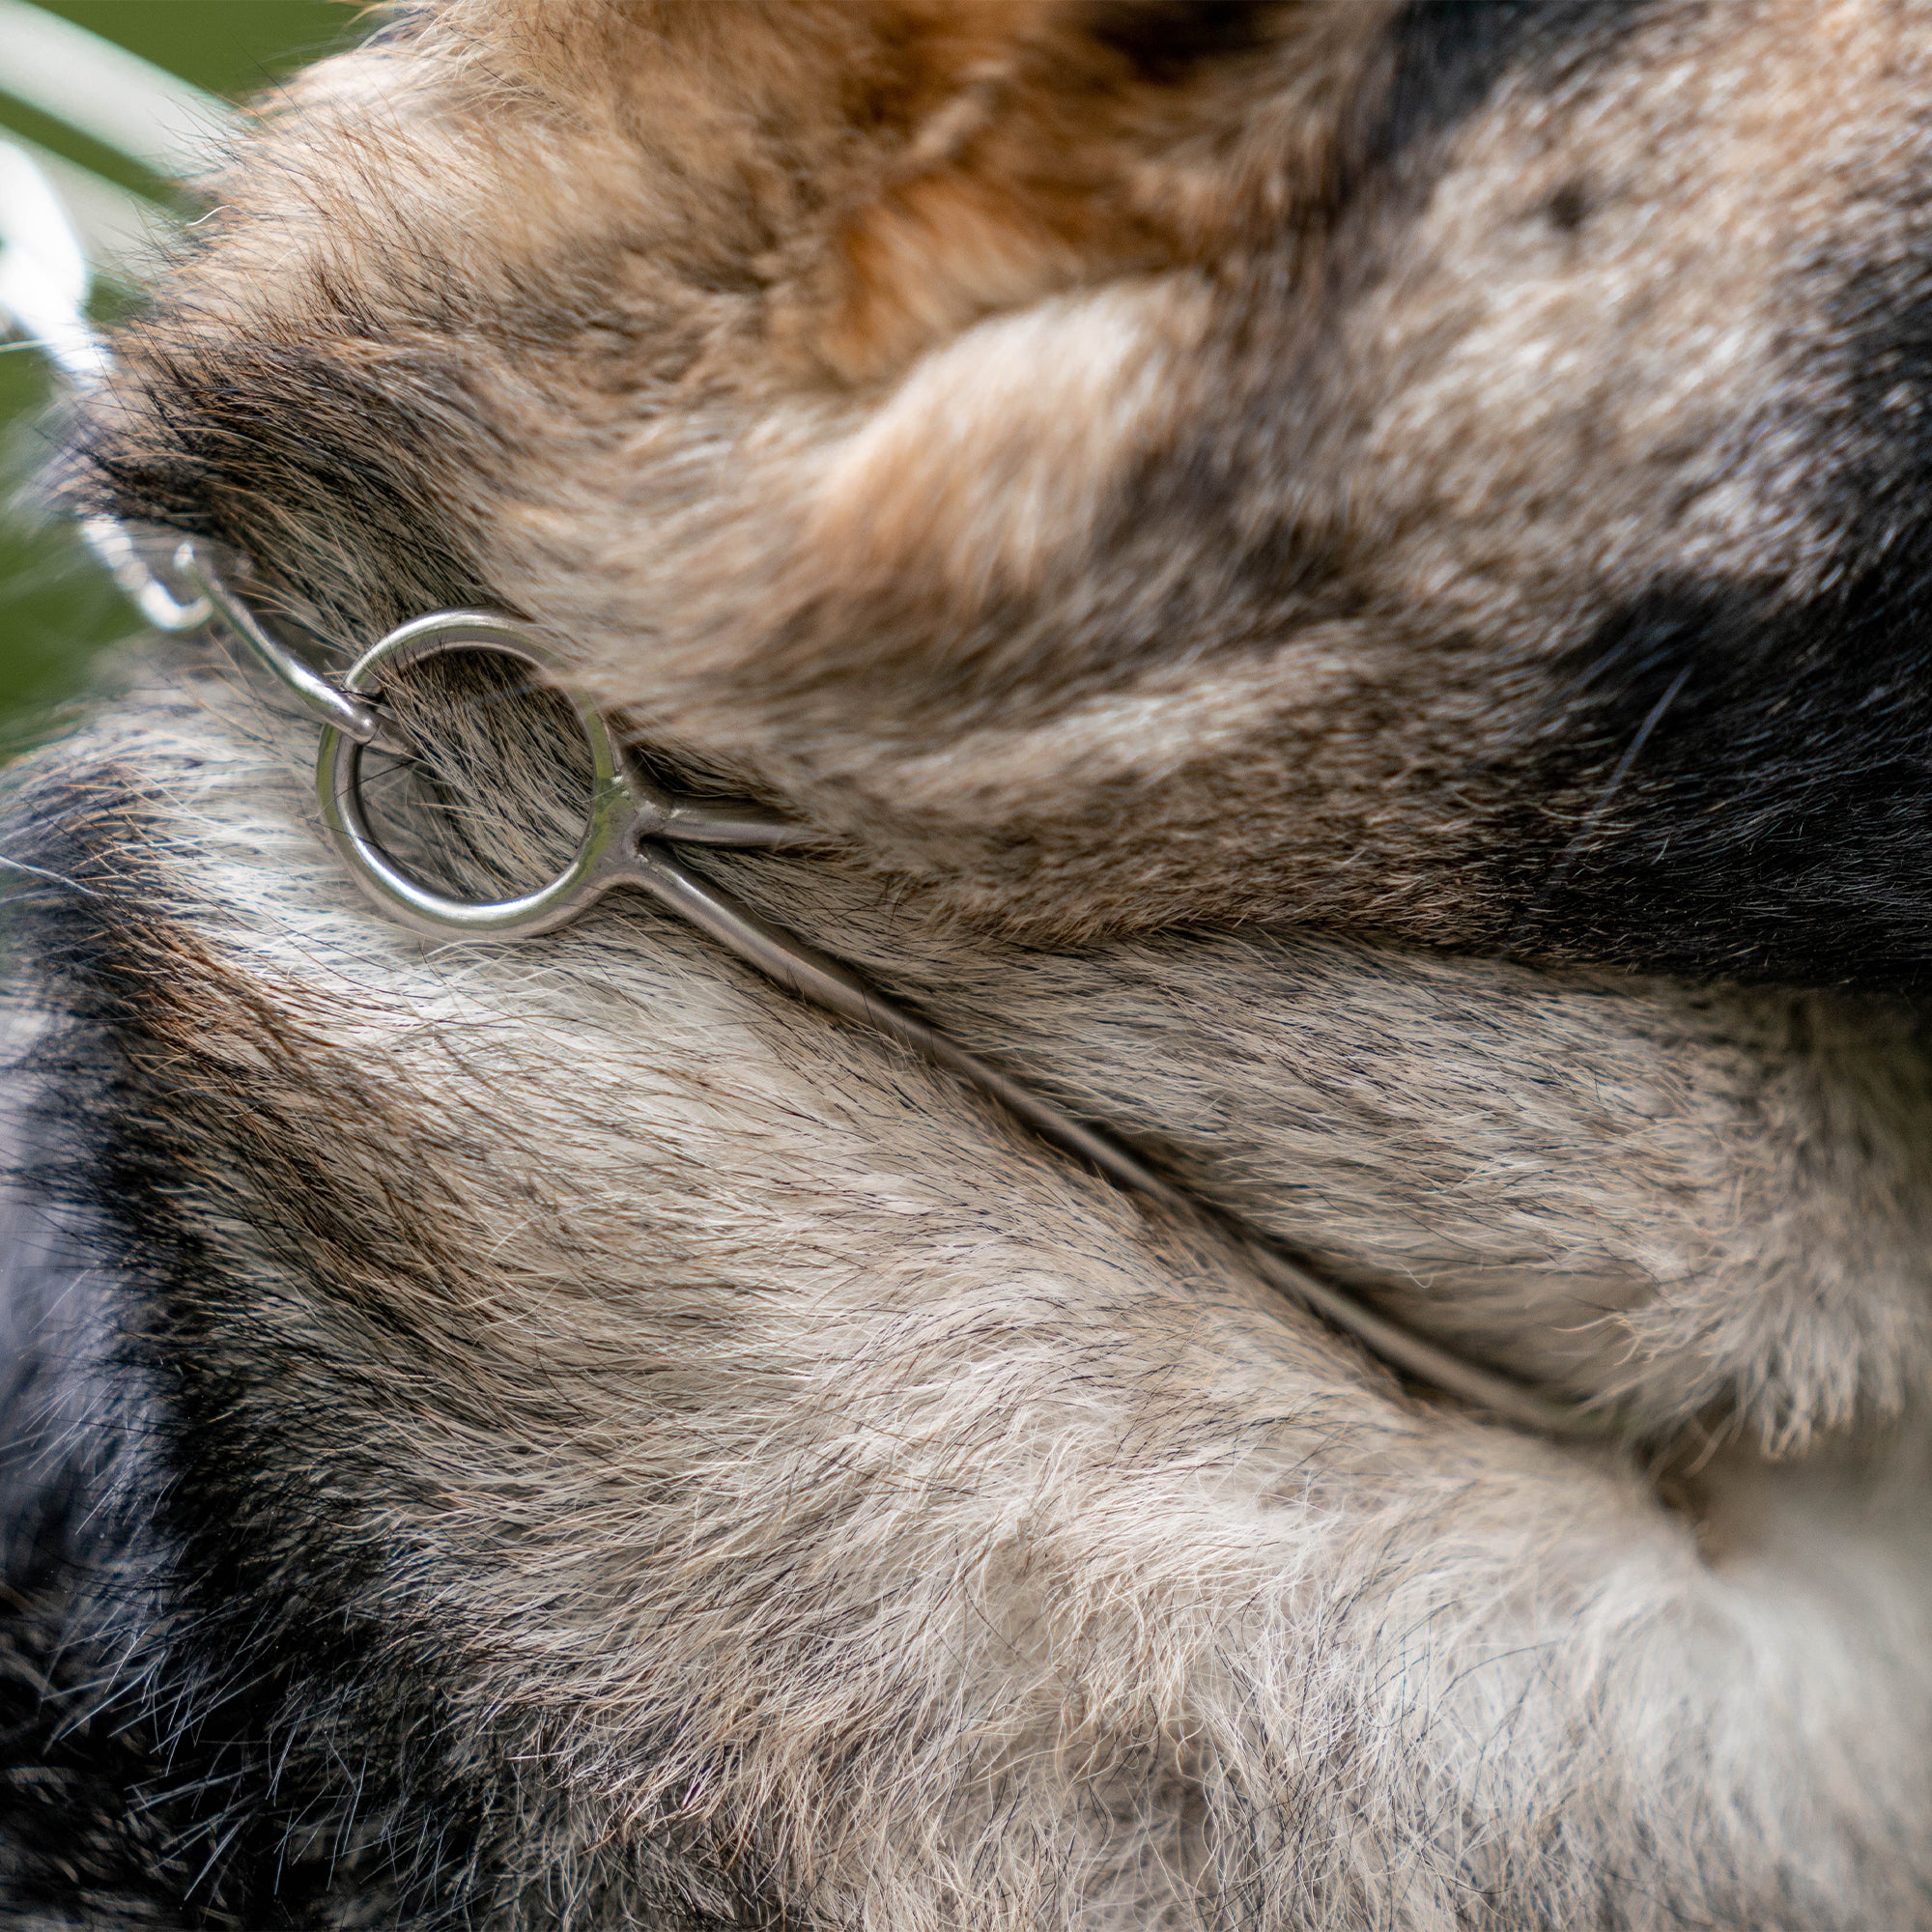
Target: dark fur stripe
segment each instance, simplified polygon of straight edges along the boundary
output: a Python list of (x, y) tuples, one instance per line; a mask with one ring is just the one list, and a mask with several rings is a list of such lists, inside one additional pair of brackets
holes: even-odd
[(1514, 72), (1605, 60), (1615, 51), (1616, 38), (1675, 0), (1407, 0), (1393, 29), (1394, 61), (1385, 120), (1377, 129), (1373, 152), (1385, 161), (1444, 131), (1481, 107), (1503, 78)]
[(1932, 984), (1932, 889), (1923, 864), (1932, 829), (1932, 666), (1881, 613), (1901, 609), (1895, 582), (1864, 579), (1827, 606), (1778, 617), (1746, 595), (1692, 589), (1657, 591), (1608, 620), (1584, 653), (1556, 743), (1511, 790), (1541, 800), (1497, 828), (1521, 905), (1508, 938), (1512, 950), (1543, 957), (1611, 960), (1638, 970), (1694, 977), (1902, 988)]
[(1202, 64), (1255, 53), (1266, 45), (1280, 8), (1279, 0), (1093, 0), (1083, 23), (1092, 38), (1125, 58), (1141, 78), (1159, 85), (1177, 84)]

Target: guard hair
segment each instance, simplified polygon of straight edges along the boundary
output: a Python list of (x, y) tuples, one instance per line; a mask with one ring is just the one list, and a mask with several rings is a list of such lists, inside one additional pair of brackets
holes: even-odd
[[(1336, 0), (423, 0), (268, 105), (67, 440), (57, 491), (210, 545), (267, 616), (338, 664), (424, 611), (483, 605), (535, 625), (668, 781), (793, 811), (822, 836), (810, 852), (694, 855), (693, 865), (1419, 1333), (1605, 1417), (1612, 1441), (1566, 1447), (1403, 1384), (1254, 1275), (1235, 1247), (1108, 1188), (930, 1065), (792, 1000), (633, 895), (527, 946), (429, 944), (374, 912), (317, 836), (312, 737), (204, 640), (130, 646), (83, 720), (9, 774), (11, 1202), (0, 1332), (15, 1339), (0, 1487), (0, 1922), (38, 1927), (839, 1927), (890, 1932), (1511, 1932), (1932, 1928), (1932, 1056), (1926, 768), (1932, 14), (1889, 0), (1564, 0), (1469, 8)], [(558, 701), (487, 669), (445, 668), (385, 695), (424, 757), (369, 763), (372, 810), (396, 855), (453, 891), (519, 890), (569, 857), (586, 771)]]

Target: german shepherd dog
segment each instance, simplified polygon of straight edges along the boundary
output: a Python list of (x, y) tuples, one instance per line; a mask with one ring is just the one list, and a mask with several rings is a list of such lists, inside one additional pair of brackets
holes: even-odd
[[(1207, 1236), (1089, 1176), (943, 1072), (788, 997), (634, 896), (524, 945), (430, 945), (367, 908), (316, 835), (312, 737), (198, 642), (131, 650), (88, 716), (12, 781), (10, 1422), (0, 1690), (0, 1921), (30, 1928), (792, 1926), (884, 1931), (1932, 1927), (1932, 5), (1917, 0), (418, 0), (266, 109), (68, 439), (52, 488), (235, 558), (256, 606), (351, 654), (423, 611), (489, 606), (540, 627), (656, 767), (809, 820), (822, 850), (706, 859), (709, 873), (1415, 1332), (1597, 1416), (1601, 1446), (1548, 1439), (1396, 1378)], [(574, 744), (535, 695), (452, 673), (411, 698), (442, 761), (399, 768), (384, 810), (459, 884), (534, 876), (568, 837)]]

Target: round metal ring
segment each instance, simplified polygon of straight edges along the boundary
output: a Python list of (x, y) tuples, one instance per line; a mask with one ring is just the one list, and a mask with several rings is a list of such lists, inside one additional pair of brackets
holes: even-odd
[(342, 683), (347, 692), (361, 698), (377, 696), (384, 682), (434, 657), (467, 650), (508, 657), (528, 667), (570, 704), (592, 756), (592, 777), (583, 835), (569, 866), (548, 884), (511, 899), (476, 902), (447, 896), (420, 883), (388, 856), (368, 822), (361, 795), (363, 747), (332, 724), (322, 731), (316, 781), (326, 834), (354, 878), (383, 911), (419, 932), (438, 937), (519, 938), (551, 930), (577, 917), (625, 873), (626, 833), (637, 810), (611, 730), (600, 711), (564, 682), (554, 655), (524, 627), (507, 618), (482, 611), (442, 611), (412, 621), (385, 636), (355, 664)]

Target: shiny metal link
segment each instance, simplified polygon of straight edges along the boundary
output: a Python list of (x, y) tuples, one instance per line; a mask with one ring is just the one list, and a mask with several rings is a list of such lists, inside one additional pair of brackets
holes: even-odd
[[(411, 875), (386, 853), (369, 822), (362, 799), (363, 753), (368, 743), (332, 723), (325, 726), (318, 749), (317, 786), (325, 832), (351, 875), (380, 908), (406, 926), (434, 937), (521, 938), (546, 932), (575, 918), (626, 875), (624, 840), (637, 810), (618, 749), (602, 712), (560, 685), (590, 753), (592, 769), (583, 831), (575, 856), (557, 877), (532, 892), (500, 901), (469, 901), (439, 893)], [(510, 659), (551, 683), (555, 664), (547, 647), (512, 621), (485, 612), (440, 612), (401, 626), (358, 659), (345, 677), (344, 702), (363, 704), (391, 681), (431, 659), (453, 653), (477, 652)]]
[(385, 852), (370, 825), (361, 796), (363, 749), (366, 744), (333, 723), (326, 726), (318, 751), (317, 784), (325, 831), (353, 876), (384, 911), (414, 929), (433, 936), (524, 938), (546, 932), (578, 917), (614, 885), (639, 883), (639, 841), (659, 837), (713, 845), (775, 849), (816, 841), (810, 828), (744, 804), (680, 799), (655, 783), (625, 758), (601, 709), (567, 684), (554, 651), (528, 629), (510, 618), (485, 611), (445, 611), (409, 622), (383, 639), (354, 665), (344, 679), (343, 702), (365, 705), (393, 681), (434, 657), (474, 652), (509, 659), (568, 703), (591, 757), (591, 777), (582, 834), (573, 859), (555, 878), (532, 892), (500, 901), (471, 902), (440, 894), (412, 877)]
[(213, 618), (244, 650), (253, 663), (283, 687), (323, 725), (340, 732), (360, 745), (378, 745), (402, 754), (410, 749), (377, 709), (329, 682), (269, 633), (245, 603), (221, 578), (192, 541), (181, 542), (174, 554), (175, 569), (196, 589)]
[(158, 579), (129, 528), (117, 519), (97, 515), (80, 520), (80, 532), (97, 558), (106, 567), (123, 592), (135, 604), (146, 620), (157, 628), (172, 633), (191, 632), (205, 626), (213, 614), (213, 606), (205, 595), (184, 600)]
[[(109, 353), (86, 312), (91, 279), (86, 254), (64, 204), (33, 158), (17, 145), (0, 141), (0, 333), (16, 329), (57, 368), (76, 394), (85, 395), (99, 385), (112, 368)], [(204, 600), (181, 598), (161, 581), (135, 533), (114, 517), (93, 516), (81, 520), (80, 532), (87, 545), (150, 623), (171, 632), (190, 631), (207, 621), (210, 611)]]

